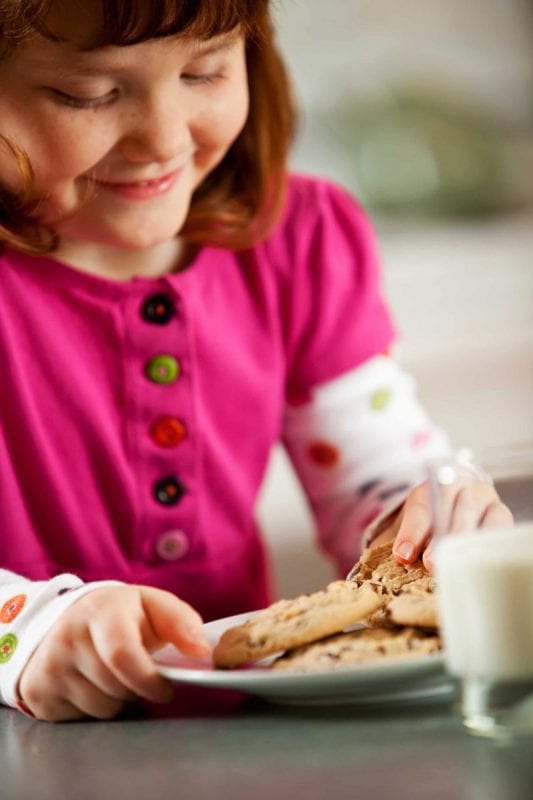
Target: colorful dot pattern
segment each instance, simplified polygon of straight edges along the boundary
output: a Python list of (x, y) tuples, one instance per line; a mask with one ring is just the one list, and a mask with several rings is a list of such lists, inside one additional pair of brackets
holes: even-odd
[(309, 446), (308, 453), (312, 462), (318, 466), (327, 468), (332, 467), (339, 463), (340, 459), (340, 453), (338, 448), (334, 445), (328, 442), (319, 441), (321, 442), (312, 442)]
[[(13, 596), (3, 603), (0, 609), (0, 624), (9, 624), (16, 619), (24, 608), (27, 598), (27, 594), (18, 594)], [(12, 657), (18, 645), (18, 637), (12, 632), (7, 632), (0, 637), (0, 665), (6, 664)]]
[(376, 390), (372, 394), (370, 400), (370, 408), (374, 411), (382, 411), (388, 406), (391, 401), (392, 397), (392, 393), (390, 389), (385, 387)]
[(5, 602), (0, 609), (0, 623), (7, 624), (14, 620), (22, 610), (25, 604), (27, 597), (25, 594), (19, 594), (14, 596)]
[(319, 538), (322, 548), (336, 559), (341, 574), (351, 567), (362, 543), (362, 538), (377, 519), (401, 501), (418, 481), (426, 458), (448, 447), (446, 437), (430, 421), (418, 400), (412, 380), (387, 353), (379, 355), (328, 384), (324, 384), (312, 390), (309, 398), (299, 397), (295, 391), (289, 392), (284, 431), (286, 445), (303, 487), (311, 503), (317, 524)]
[(0, 665), (8, 662), (14, 654), (18, 643), (18, 639), (14, 633), (5, 633), (0, 639)]

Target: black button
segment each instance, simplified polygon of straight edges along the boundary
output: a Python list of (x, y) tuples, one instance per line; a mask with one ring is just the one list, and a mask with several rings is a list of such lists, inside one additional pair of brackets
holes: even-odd
[(143, 304), (141, 312), (142, 318), (147, 322), (162, 325), (166, 324), (172, 319), (175, 314), (175, 307), (171, 299), (165, 293), (158, 293), (147, 297)]
[(178, 503), (181, 498), (185, 493), (186, 489), (175, 477), (169, 476), (158, 481), (155, 485), (153, 491), (155, 499), (161, 504), (170, 506)]

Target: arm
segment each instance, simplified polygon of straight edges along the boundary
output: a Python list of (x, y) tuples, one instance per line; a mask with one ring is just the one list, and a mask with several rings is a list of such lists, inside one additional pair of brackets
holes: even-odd
[(85, 584), (73, 574), (62, 574), (48, 581), (31, 581), (21, 576), (0, 568), (0, 699), (2, 703), (13, 706), (18, 706), (17, 684), (20, 675), (35, 649), (61, 614), (79, 598), (101, 585), (113, 585), (113, 581), (102, 584)]
[(200, 617), (194, 610), (170, 593), (145, 587), (122, 585), (112, 581), (84, 584), (74, 575), (59, 575), (49, 581), (32, 582), (5, 570), (0, 570), (0, 688), (2, 703), (14, 706), (41, 719), (62, 720), (91, 716), (109, 718), (118, 714), (124, 704), (138, 696), (160, 703), (171, 698), (171, 687), (158, 673), (149, 653), (171, 641), (189, 655), (203, 655), (208, 649), (203, 635)]
[[(450, 454), (450, 445), (445, 434), (432, 423), (417, 399), (414, 381), (390, 357), (376, 356), (357, 368), (315, 389), (309, 402), (302, 406), (288, 407), (285, 420), (284, 435), (286, 446), (315, 513), (321, 547), (335, 559), (341, 574), (346, 574), (365, 545), (396, 537), (395, 551), (397, 558), (407, 563), (416, 560), (430, 536), (431, 511), (425, 479), (427, 460)], [(491, 506), (491, 517), (501, 514), (496, 493), (490, 483), (475, 479), (474, 507), (481, 512)], [(478, 476), (475, 465), (464, 465), (474, 479)], [(429, 565), (430, 550), (426, 557)]]
[[(306, 209), (316, 209), (310, 230), (304, 226), (293, 250), (285, 257), (291, 265), (292, 286), (286, 294), (293, 301), (284, 316), (287, 328), (288, 358), (287, 404), (283, 433), (286, 446), (315, 513), (322, 548), (336, 559), (341, 575), (350, 568), (362, 548), (376, 535), (397, 536), (395, 550), (398, 560), (415, 561), (427, 542), (431, 521), (429, 502), (424, 486), (427, 460), (451, 453), (447, 436), (428, 419), (416, 396), (414, 382), (392, 359), (377, 354), (387, 350), (394, 338), (392, 323), (381, 292), (379, 256), (372, 227), (363, 210), (350, 195), (332, 184), (321, 184), (317, 195), (307, 198)], [(487, 522), (500, 516), (503, 508), (489, 482), (476, 481), (474, 508), (482, 514), (492, 506)], [(297, 397), (306, 400), (298, 406)]]

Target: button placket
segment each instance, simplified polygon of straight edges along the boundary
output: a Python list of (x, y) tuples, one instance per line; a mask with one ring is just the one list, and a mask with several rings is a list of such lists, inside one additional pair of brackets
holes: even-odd
[[(141, 445), (146, 467), (143, 471), (149, 481), (145, 489), (150, 498), (147, 506), (142, 549), (147, 559), (170, 561), (181, 559), (189, 552), (191, 546), (189, 529), (192, 525), (194, 507), (189, 494), (189, 488), (181, 479), (182, 475), (191, 475), (192, 457), (192, 444), (188, 437), (186, 418), (190, 410), (189, 381), (183, 370), (183, 357), (187, 360), (188, 348), (184, 350), (183, 345), (187, 343), (184, 321), (177, 304), (163, 292), (154, 292), (141, 300), (137, 307), (137, 324), (139, 328), (138, 349), (139, 355), (149, 347), (153, 350), (143, 362), (142, 379), (145, 388), (140, 390), (143, 401), (139, 409), (143, 411), (144, 429)], [(168, 462), (172, 450), (180, 454), (177, 466), (175, 456)], [(151, 326), (155, 336), (149, 336)], [(179, 413), (167, 413), (172, 410)]]

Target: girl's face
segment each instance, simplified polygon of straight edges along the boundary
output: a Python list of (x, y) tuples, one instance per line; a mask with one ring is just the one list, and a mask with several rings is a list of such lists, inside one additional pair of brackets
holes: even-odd
[[(111, 46), (83, 53), (70, 38), (57, 42), (38, 35), (20, 45), (8, 59), (0, 62), (0, 132), (23, 148), (34, 169), (36, 194), (42, 198), (42, 218), (53, 224), (64, 241), (91, 242), (122, 248), (147, 248), (175, 237), (185, 221), (193, 192), (222, 159), (244, 126), (248, 111), (248, 91), (243, 37), (234, 32), (201, 42), (181, 37), (157, 39), (126, 47)], [(16, 166), (5, 156), (0, 157), (0, 182), (14, 191), (21, 188)]]

